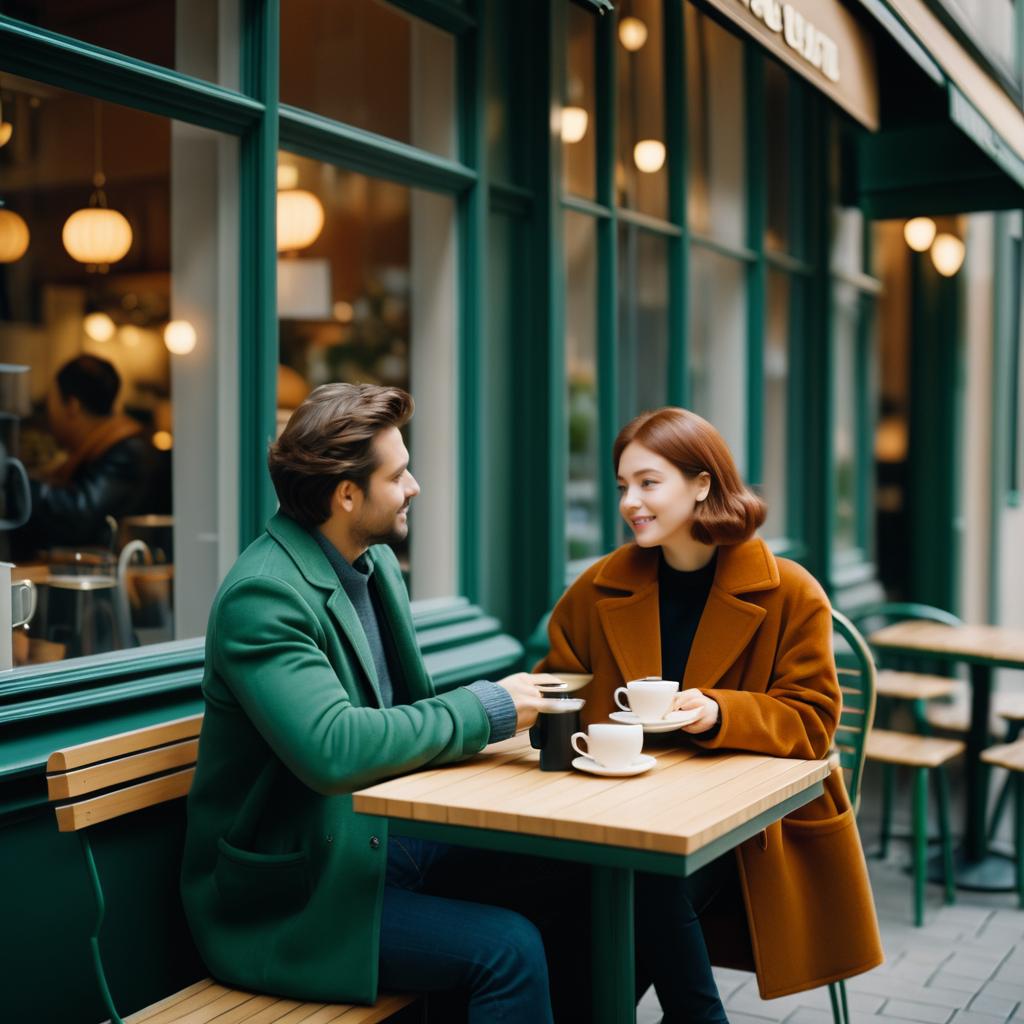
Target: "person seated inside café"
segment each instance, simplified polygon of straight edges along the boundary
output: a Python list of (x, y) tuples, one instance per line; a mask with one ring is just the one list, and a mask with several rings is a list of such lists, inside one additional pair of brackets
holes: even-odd
[(61, 366), (47, 396), (46, 409), (49, 427), (66, 457), (38, 478), (31, 480), (31, 515), (28, 523), (17, 531), (14, 548), (24, 556), (56, 545), (111, 547), (113, 540), (110, 520), (145, 512), (155, 467), (152, 447), (145, 437), (141, 423), (114, 410), (121, 383), (120, 375), (110, 362), (94, 355), (80, 355)]

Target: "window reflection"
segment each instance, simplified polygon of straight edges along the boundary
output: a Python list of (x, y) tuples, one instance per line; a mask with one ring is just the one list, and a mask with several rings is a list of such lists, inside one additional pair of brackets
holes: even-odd
[(834, 419), (833, 448), (835, 491), (833, 526), (833, 545), (836, 550), (851, 549), (857, 547), (857, 509), (858, 485), (856, 448), (858, 423), (856, 414), (858, 333), (861, 325), (862, 301), (857, 289), (850, 284), (838, 283), (833, 288), (834, 348)]
[(563, 187), (567, 192), (588, 198), (596, 198), (596, 147), (595, 54), (596, 36), (595, 15), (572, 3), (568, 9), (568, 49), (561, 121), (563, 172)]
[(768, 515), (763, 532), (766, 537), (780, 538), (788, 536), (787, 505), (789, 417), (790, 343), (800, 284), (788, 275), (770, 269), (767, 278), (767, 312), (763, 361), (764, 384), (764, 429), (762, 434), (763, 456), (763, 491), (768, 504)]
[(688, 225), (696, 232), (736, 246), (746, 245), (745, 120), (743, 43), (688, 3), (684, 6), (688, 116)]
[(383, 181), (283, 152), (279, 158), (278, 224), (287, 228), (286, 246), (278, 259), (278, 309), (280, 318), (279, 427), (313, 387), (332, 381), (367, 382), (401, 387), (413, 393), (417, 410), (408, 430), (412, 470), (424, 487), (410, 514), (410, 534), (398, 555), (409, 575), (414, 599), (455, 593), (457, 493), (452, 485), (457, 436), (456, 425), (455, 206), (450, 198)]
[(661, 0), (624, 0), (617, 8), (619, 20), (617, 24), (618, 116), (618, 150), (615, 173), (615, 187), (618, 205), (664, 219), (668, 213), (668, 162), (664, 97), (662, 9)]
[(566, 534), (567, 556), (570, 561), (599, 554), (602, 549), (599, 474), (602, 463), (598, 449), (597, 336), (597, 230), (593, 218), (567, 211), (564, 226), (566, 287), (565, 322), (565, 347), (568, 413), (569, 464), (566, 491)]
[(455, 156), (455, 44), (452, 36), (379, 0), (346, 0), (342, 3), (324, 3), (319, 0), (288, 0), (280, 6), (280, 101), (446, 156)]
[(688, 334), (690, 349), (690, 388), (692, 408), (715, 425), (731, 448), (741, 473), (746, 474), (746, 389), (747, 371), (746, 340), (747, 336), (746, 287), (746, 264), (695, 245), (690, 254), (690, 294)]
[[(14, 578), (32, 579), (40, 590), (37, 612), (15, 643), (16, 663), (51, 661), (201, 634), (219, 575), (219, 552), (232, 549), (237, 512), (217, 488), (222, 474), (232, 473), (237, 453), (221, 451), (217, 407), (236, 402), (233, 383), (218, 375), (220, 347), (234, 345), (234, 273), (220, 269), (233, 264), (237, 225), (222, 192), (237, 180), (234, 142), (199, 129), (6, 74), (2, 86), (5, 106), (17, 120), (10, 142), (0, 152), (0, 194), (6, 214), (0, 236), (20, 222), (22, 245), (5, 251), (0, 273), (0, 437), (5, 455), (21, 460), (31, 476), (31, 514), (23, 526), (0, 534), (3, 557), (16, 563)], [(3, 519), (15, 519), (23, 498), (9, 473), (3, 495)]]

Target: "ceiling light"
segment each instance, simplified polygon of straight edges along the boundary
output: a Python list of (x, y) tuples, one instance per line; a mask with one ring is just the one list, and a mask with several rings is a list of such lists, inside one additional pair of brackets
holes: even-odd
[(299, 171), (297, 166), (290, 164), (282, 164), (277, 165), (277, 189), (282, 190), (293, 189), (297, 187), (299, 179)]
[(576, 106), (570, 106), (562, 108), (561, 123), (561, 137), (564, 142), (570, 144), (578, 143), (585, 136), (588, 126), (589, 117), (588, 113), (584, 108)]
[(277, 192), (277, 252), (294, 251), (308, 247), (316, 241), (322, 231), (325, 217), (323, 205), (317, 196), (306, 190), (294, 189)]
[(904, 227), (904, 237), (907, 244), (913, 251), (924, 252), (928, 250), (936, 236), (936, 224), (930, 217), (917, 217), (907, 221)]
[(26, 222), (19, 214), (7, 209), (0, 209), (0, 263), (13, 263), (22, 257), (27, 250), (30, 239), (30, 233)]
[(116, 325), (110, 316), (103, 312), (93, 312), (84, 317), (83, 328), (87, 336), (94, 341), (104, 343), (112, 339), (116, 331)]
[(642, 173), (655, 173), (663, 167), (666, 157), (666, 149), (664, 143), (656, 139), (646, 139), (638, 142), (634, 147), (633, 155), (635, 164)]
[(936, 236), (931, 248), (931, 258), (936, 270), (945, 277), (952, 277), (958, 272), (962, 265), (965, 257), (965, 245), (963, 241), (952, 234), (943, 233)]
[(197, 342), (197, 335), (195, 327), (187, 320), (182, 319), (170, 321), (165, 327), (163, 335), (165, 345), (169, 352), (176, 355), (185, 355), (193, 351)]
[(629, 16), (621, 19), (618, 30), (620, 42), (625, 49), (631, 52), (639, 51), (646, 43), (648, 36), (648, 29), (644, 22), (637, 17)]

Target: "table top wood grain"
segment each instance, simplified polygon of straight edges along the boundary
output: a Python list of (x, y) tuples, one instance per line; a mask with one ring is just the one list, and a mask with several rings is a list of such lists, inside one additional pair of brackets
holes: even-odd
[(868, 640), (872, 646), (883, 649), (925, 653), (949, 660), (960, 660), (1002, 667), (1024, 667), (1024, 628), (987, 625), (966, 625), (954, 626), (919, 620), (896, 623), (872, 633)]
[(519, 833), (672, 854), (690, 854), (827, 777), (829, 763), (732, 752), (702, 752), (693, 748), (647, 747), (658, 763), (648, 773), (630, 777), (601, 777), (578, 772), (540, 772), (537, 751), (531, 749), (525, 734), (489, 747), (474, 758), (456, 765), (411, 774), (358, 791), (353, 796), (355, 811), (379, 816)]

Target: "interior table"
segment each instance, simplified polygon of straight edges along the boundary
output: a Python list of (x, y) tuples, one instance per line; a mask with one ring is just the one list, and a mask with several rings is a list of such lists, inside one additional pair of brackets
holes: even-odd
[(924, 621), (907, 621), (888, 626), (872, 634), (868, 642), (877, 649), (903, 655), (922, 655), (933, 661), (968, 664), (970, 668), (971, 704), (965, 759), (966, 791), (963, 842), (957, 858), (957, 883), (961, 888), (985, 891), (1013, 890), (1016, 886), (1013, 863), (1008, 857), (995, 855), (989, 848), (986, 824), (988, 785), (988, 767), (979, 757), (991, 741), (989, 724), (991, 711), (992, 673), (995, 668), (1024, 669), (1024, 629), (989, 625), (947, 625)]
[(489, 747), (476, 757), (452, 766), (411, 774), (358, 791), (353, 795), (355, 811), (389, 818), (389, 832), (467, 846), (568, 860), (591, 866), (591, 935), (594, 1019), (601, 1024), (615, 1024), (635, 1020), (633, 919), (634, 871), (686, 876), (822, 793), (829, 763), (732, 752), (704, 752), (691, 748), (646, 745), (645, 752), (656, 756), (656, 766), (644, 774), (628, 777), (601, 777), (580, 772), (540, 772), (537, 753), (522, 735)]

